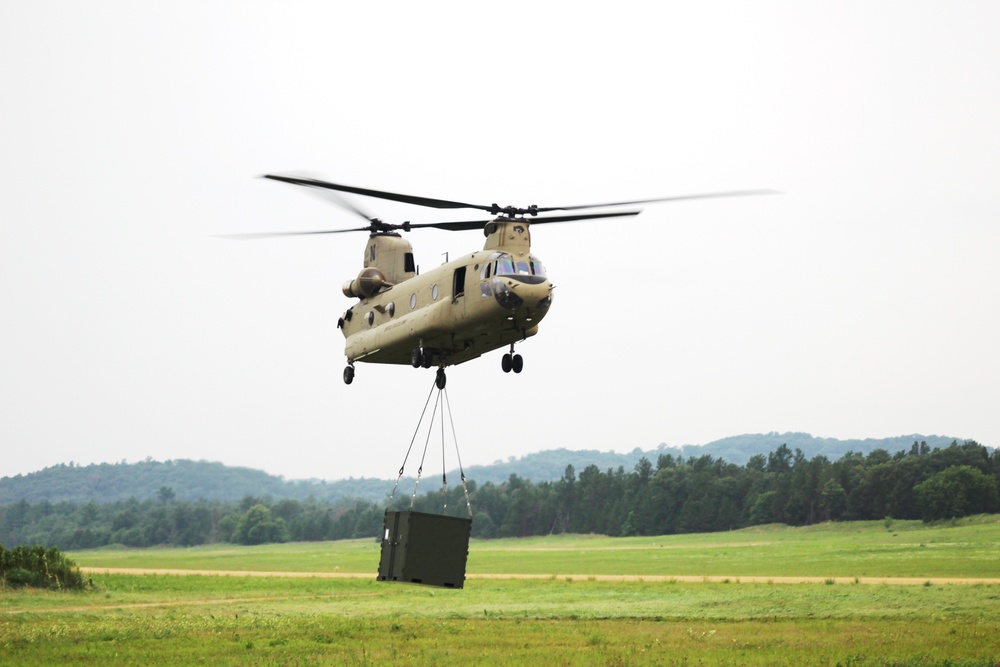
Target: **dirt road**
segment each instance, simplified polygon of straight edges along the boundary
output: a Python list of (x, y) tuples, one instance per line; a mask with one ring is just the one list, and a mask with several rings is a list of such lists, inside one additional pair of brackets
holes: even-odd
[[(631, 581), (660, 582), (673, 581), (687, 583), (750, 583), (805, 584), (827, 583), (844, 584), (936, 585), (968, 585), (977, 584), (1000, 585), (1000, 578), (866, 577), (825, 577), (699, 576), (637, 575), (544, 574), (483, 574), (469, 573), (466, 579), (536, 579), (592, 581)], [(144, 575), (258, 577), (353, 579), (375, 578), (376, 573), (316, 572), (234, 571), (159, 569), (80, 567), (81, 572), (88, 575), (113, 574)]]

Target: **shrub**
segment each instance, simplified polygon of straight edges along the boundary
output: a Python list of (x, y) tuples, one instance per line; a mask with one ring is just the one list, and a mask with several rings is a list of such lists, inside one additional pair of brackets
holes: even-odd
[(41, 546), (18, 546), (8, 550), (0, 544), (0, 587), (29, 587), (55, 589), (81, 589), (85, 587), (85, 582), (76, 564), (54, 547), (47, 549)]

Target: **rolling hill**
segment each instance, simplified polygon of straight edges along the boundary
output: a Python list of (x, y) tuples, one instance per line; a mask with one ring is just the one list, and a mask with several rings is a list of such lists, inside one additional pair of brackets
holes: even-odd
[[(385, 500), (392, 487), (392, 482), (384, 479), (360, 478), (333, 481), (303, 480), (291, 481), (257, 470), (206, 461), (177, 460), (161, 462), (148, 460), (143, 462), (87, 465), (59, 464), (34, 473), (0, 478), (0, 506), (21, 502), (111, 502), (133, 498), (140, 500), (155, 498), (161, 488), (168, 487), (179, 500), (238, 500), (248, 496), (303, 500), (310, 497), (333, 501), (351, 497), (377, 501)], [(661, 454), (684, 458), (710, 456), (743, 466), (753, 455), (766, 455), (784, 443), (793, 450), (800, 449), (808, 459), (821, 454), (834, 461), (850, 451), (866, 454), (879, 448), (892, 453), (910, 448), (914, 442), (926, 442), (930, 448), (946, 447), (958, 438), (938, 436), (910, 435), (884, 439), (844, 440), (817, 438), (805, 433), (772, 433), (728, 437), (705, 445), (666, 446), (646, 451), (636, 448), (626, 454), (611, 451), (555, 449), (465, 469), (467, 478), (479, 484), (504, 482), (512, 475), (538, 482), (562, 478), (568, 464), (572, 465), (578, 473), (591, 464), (602, 470), (622, 468), (630, 472), (644, 456), (655, 465)]]

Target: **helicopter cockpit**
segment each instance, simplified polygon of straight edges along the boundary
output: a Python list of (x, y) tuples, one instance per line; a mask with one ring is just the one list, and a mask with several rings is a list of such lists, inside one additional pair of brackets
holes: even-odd
[(481, 270), (481, 280), (487, 281), (492, 277), (507, 277), (530, 284), (538, 284), (545, 281), (546, 275), (542, 263), (535, 256), (529, 256), (528, 262), (521, 259), (516, 259), (507, 253), (499, 252), (491, 255), (484, 264)]
[[(523, 298), (514, 292), (508, 284), (511, 280), (532, 285), (540, 285), (547, 280), (542, 263), (535, 256), (529, 256), (526, 262), (523, 258), (516, 258), (507, 253), (499, 252), (491, 255), (483, 265), (480, 275), (480, 283), (482, 296), (487, 298), (492, 297), (505, 309), (514, 309), (520, 307), (524, 302)], [(547, 309), (552, 298), (547, 294), (534, 306), (543, 310)]]

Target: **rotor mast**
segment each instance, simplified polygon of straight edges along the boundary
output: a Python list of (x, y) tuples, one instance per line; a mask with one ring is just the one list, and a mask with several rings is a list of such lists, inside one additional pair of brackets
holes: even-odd
[(514, 219), (502, 217), (485, 224), (484, 231), (486, 239), (483, 249), (487, 251), (503, 251), (515, 254), (530, 253), (530, 223), (524, 219)]

